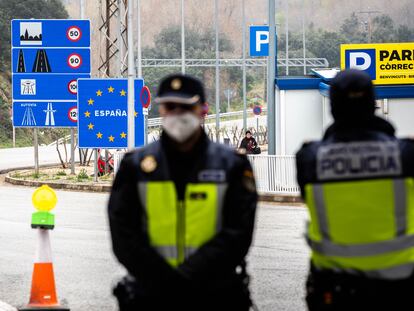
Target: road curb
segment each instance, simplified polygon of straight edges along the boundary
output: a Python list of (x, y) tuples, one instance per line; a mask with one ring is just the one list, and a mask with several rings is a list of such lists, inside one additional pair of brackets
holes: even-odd
[[(72, 191), (89, 192), (102, 192), (100, 193), (110, 192), (112, 188), (112, 185), (106, 184), (88, 184), (82, 183), (74, 184), (64, 183), (49, 181), (39, 181), (25, 180), (14, 178), (9, 175), (5, 176), (5, 182), (14, 185), (32, 187), (39, 187), (46, 184), (55, 189)], [(278, 195), (262, 193), (259, 193), (259, 201), (263, 202), (276, 203), (282, 203), (303, 204), (303, 200), (300, 196), (290, 195)]]
[(5, 182), (15, 185), (31, 187), (39, 187), (43, 185), (48, 185), (53, 188), (56, 189), (73, 191), (90, 192), (110, 192), (112, 187), (107, 184), (97, 184), (92, 185), (88, 184), (71, 184), (59, 183), (51, 181), (34, 181), (17, 179), (9, 176), (5, 176)]
[(4, 302), (0, 301), (0, 311), (17, 311), (17, 309), (9, 305)]

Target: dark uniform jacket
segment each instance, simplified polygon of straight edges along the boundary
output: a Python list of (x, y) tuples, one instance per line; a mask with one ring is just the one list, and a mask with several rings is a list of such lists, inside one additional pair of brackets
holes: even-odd
[[(322, 141), (309, 143), (305, 143), (297, 153), (296, 157), (297, 165), (297, 179), (303, 196), (305, 195), (304, 188), (306, 184), (319, 182), (316, 170), (317, 152), (320, 147), (336, 143), (347, 143), (369, 141), (399, 141), (402, 165), (402, 177), (410, 176), (414, 176), (414, 140), (408, 139), (397, 139), (395, 136), (395, 130), (392, 125), (383, 119), (378, 117), (373, 117), (372, 119), (361, 124), (347, 124), (335, 123), (330, 127), (326, 131)], [(384, 176), (377, 176), (374, 178), (380, 178)]]
[[(412, 290), (414, 282), (413, 277), (397, 281), (391, 281), (371, 279), (361, 274), (349, 274), (347, 271), (320, 269), (311, 264), (310, 273), (307, 282), (307, 301), (309, 310), (404, 310), (399, 305), (412, 305)], [(391, 124), (377, 116), (362, 123), (345, 123), (337, 122), (327, 129), (322, 141), (305, 143), (297, 154), (297, 179), (301, 189), (302, 196), (305, 197), (305, 185), (326, 182), (330, 182), (330, 180), (321, 181), (318, 177), (317, 166), (317, 157), (319, 149), (333, 144), (342, 143), (352, 144), (358, 142), (396, 142), (401, 158), (400, 169), (400, 176), (393, 176), (397, 178), (414, 176), (414, 140), (408, 139), (396, 139), (395, 131)], [(379, 161), (375, 158), (376, 167), (365, 167), (357, 165), (358, 169), (354, 169), (355, 179), (384, 178), (379, 174), (375, 176)], [(340, 167), (336, 177), (340, 174), (346, 174), (350, 173)], [(371, 170), (372, 177), (364, 176), (363, 170)], [(349, 175), (344, 180), (352, 180)], [(337, 178), (333, 181), (342, 181)], [(360, 193), (362, 199), (364, 194)]]
[[(244, 259), (251, 244), (254, 224), (257, 196), (251, 167), (247, 158), (224, 146), (211, 142), (203, 132), (202, 137), (190, 153), (180, 153), (175, 149), (170, 139), (164, 134), (160, 140), (134, 152), (125, 155), (115, 179), (109, 203), (109, 218), (114, 251), (117, 258), (137, 281), (137, 289), (142, 305), (146, 305), (146, 301), (151, 301), (151, 309), (165, 307), (172, 310), (176, 307), (198, 310), (221, 310), (220, 306), (228, 305), (243, 306), (250, 301), (244, 272)], [(183, 198), (186, 183), (199, 181), (200, 172), (205, 171), (224, 171), (228, 186), (222, 211), (223, 226), (216, 236), (206, 243), (176, 268), (169, 265), (150, 244), (149, 237), (146, 228), (146, 215), (139, 198), (137, 183), (141, 181), (151, 181), (164, 180), (166, 175), (175, 182), (178, 198)], [(142, 171), (141, 161), (148, 156), (153, 156), (157, 164), (156, 169), (148, 174)]]

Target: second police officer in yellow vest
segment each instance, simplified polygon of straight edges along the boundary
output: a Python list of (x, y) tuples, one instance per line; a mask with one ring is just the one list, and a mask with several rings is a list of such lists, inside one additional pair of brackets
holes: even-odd
[(393, 128), (390, 123), (375, 115), (376, 105), (373, 86), (369, 76), (360, 71), (349, 70), (338, 74), (331, 84), (330, 93), (331, 105), (334, 122), (327, 130), (322, 141), (305, 144), (297, 155), (298, 182), (310, 213), (310, 223), (308, 227), (307, 238), (312, 251), (311, 260), (311, 269), (307, 284), (307, 303), (310, 310), (414, 310), (413, 296), (414, 282), (414, 141), (408, 139), (400, 140), (395, 137)]
[(251, 244), (257, 199), (257, 195), (252, 170), (247, 158), (224, 146), (210, 141), (201, 126), (205, 96), (201, 82), (189, 76), (173, 74), (161, 82), (156, 100), (160, 107), (160, 113), (163, 118), (163, 133), (160, 140), (125, 156), (115, 180), (109, 204), (109, 218), (115, 255), (128, 271), (130, 275), (114, 289), (122, 310), (248, 310), (251, 303), (248, 287), (248, 277), (245, 270), (245, 257)]

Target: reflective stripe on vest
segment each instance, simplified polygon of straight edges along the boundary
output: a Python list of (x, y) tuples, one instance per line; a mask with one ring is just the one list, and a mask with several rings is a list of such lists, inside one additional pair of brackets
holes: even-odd
[(414, 258), (414, 192), (412, 179), (350, 181), (309, 185), (305, 187), (307, 204), (310, 212), (311, 220), (308, 232), (308, 242), (313, 251), (312, 260), (316, 266), (334, 269), (338, 268), (348, 271), (357, 270), (376, 277), (393, 278), (397, 275), (406, 277), (412, 274)]
[(155, 182), (142, 182), (138, 184), (138, 188), (142, 205), (144, 206), (147, 215), (147, 229), (151, 245), (173, 266), (179, 265), (187, 258), (196, 252), (198, 248), (212, 238), (221, 229), (222, 221), (222, 211), (227, 184), (215, 184), (209, 183), (187, 184), (184, 202), (178, 201), (174, 183), (170, 181), (159, 181)]

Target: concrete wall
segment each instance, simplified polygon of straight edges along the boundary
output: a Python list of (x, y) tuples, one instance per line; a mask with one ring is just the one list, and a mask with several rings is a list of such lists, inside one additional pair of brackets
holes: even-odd
[(322, 97), (318, 90), (276, 90), (276, 99), (279, 104), (279, 109), (280, 123), (277, 135), (278, 139), (278, 154), (294, 154), (300, 148), (304, 141), (320, 139), (323, 131), (323, 114)]

